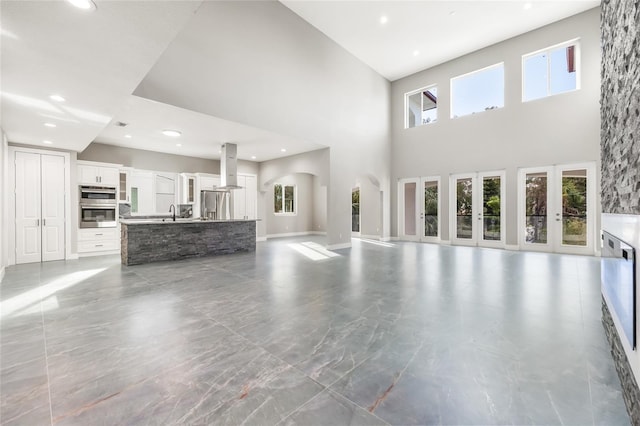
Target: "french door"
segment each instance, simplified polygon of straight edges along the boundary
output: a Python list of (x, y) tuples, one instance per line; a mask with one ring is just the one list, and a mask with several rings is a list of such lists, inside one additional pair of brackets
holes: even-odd
[(440, 218), (441, 204), (441, 184), (439, 175), (429, 177), (400, 179), (399, 184), (399, 237), (404, 240), (430, 242), (439, 242), (441, 237), (441, 222)]
[(491, 247), (504, 247), (505, 241), (505, 172), (501, 171), (459, 174), (452, 175), (450, 179), (450, 209), (451, 215), (450, 222), (451, 226), (450, 233), (452, 244)]
[(595, 254), (595, 163), (578, 164), (520, 169), (518, 175), (518, 236), (520, 248), (528, 250), (578, 254)]

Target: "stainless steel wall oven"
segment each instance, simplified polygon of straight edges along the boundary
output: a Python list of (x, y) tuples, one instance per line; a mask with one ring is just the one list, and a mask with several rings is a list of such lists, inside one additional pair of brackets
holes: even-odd
[(115, 187), (80, 186), (79, 193), (79, 228), (94, 228), (117, 227), (117, 193)]

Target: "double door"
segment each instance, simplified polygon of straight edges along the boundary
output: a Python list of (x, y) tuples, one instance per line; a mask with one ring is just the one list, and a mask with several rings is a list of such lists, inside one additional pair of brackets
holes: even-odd
[(441, 222), (440, 218), (441, 204), (441, 187), (440, 176), (400, 179), (399, 184), (399, 231), (401, 239), (413, 241), (438, 242), (441, 238)]
[(518, 177), (518, 236), (520, 248), (526, 250), (581, 254), (595, 254), (595, 166), (592, 162), (578, 164), (520, 169)]
[(65, 160), (64, 156), (15, 151), (15, 221), (16, 263), (27, 263), (65, 259)]
[(450, 179), (450, 236), (453, 244), (492, 247), (504, 247), (505, 241), (505, 172), (501, 171), (459, 174), (452, 175)]

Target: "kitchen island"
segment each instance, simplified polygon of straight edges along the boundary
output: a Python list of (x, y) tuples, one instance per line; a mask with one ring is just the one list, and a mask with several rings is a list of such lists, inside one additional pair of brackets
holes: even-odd
[(178, 219), (174, 221), (168, 219), (121, 219), (121, 260), (123, 265), (134, 265), (155, 262), (234, 253), (255, 251), (256, 243), (256, 220), (220, 220)]

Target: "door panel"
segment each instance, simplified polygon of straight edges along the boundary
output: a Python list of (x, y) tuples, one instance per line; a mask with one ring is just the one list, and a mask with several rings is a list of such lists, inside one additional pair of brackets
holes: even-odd
[(52, 155), (41, 155), (41, 162), (42, 184), (41, 182), (42, 194), (42, 258), (44, 261), (57, 260), (65, 259), (65, 197), (64, 193), (65, 181), (64, 171), (65, 163), (64, 157)]
[(399, 192), (399, 237), (404, 240), (417, 241), (421, 238), (418, 232), (419, 217), (419, 202), (418, 200), (420, 179), (416, 178), (400, 179), (398, 188)]
[(41, 222), (40, 158), (39, 154), (16, 152), (15, 157), (16, 164), (15, 169), (16, 231), (16, 263), (41, 262), (41, 232), (40, 228)]
[(452, 175), (450, 183), (451, 230), (450, 233), (452, 243), (462, 245), (477, 245), (476, 230), (478, 221), (473, 219), (477, 216), (475, 197), (474, 193), (475, 189), (475, 181), (476, 173), (468, 174)]
[(423, 218), (423, 230), (422, 241), (430, 241), (435, 242), (440, 240), (440, 219), (439, 215), (440, 209), (440, 196), (441, 192), (440, 177), (427, 177), (425, 178), (421, 178), (421, 187), (423, 188), (421, 205), (422, 207), (421, 217)]
[(595, 238), (595, 165), (591, 164), (564, 165), (556, 167), (556, 202), (557, 208), (555, 220), (556, 228), (555, 246), (558, 253), (594, 254), (596, 245)]
[(478, 244), (487, 247), (504, 247), (505, 241), (505, 199), (506, 195), (505, 184), (505, 171), (497, 171), (495, 172), (486, 172), (478, 173), (478, 188), (482, 187), (482, 191), (478, 191), (478, 217), (482, 226), (478, 230)]

